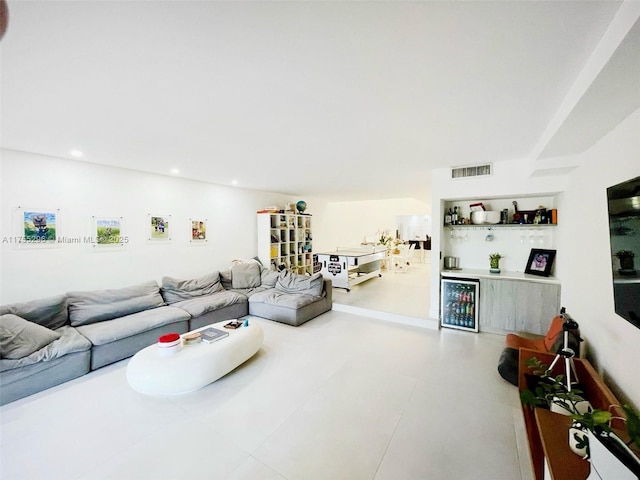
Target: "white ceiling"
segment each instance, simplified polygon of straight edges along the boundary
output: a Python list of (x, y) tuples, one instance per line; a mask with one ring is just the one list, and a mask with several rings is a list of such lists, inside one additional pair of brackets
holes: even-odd
[[(82, 149), (86, 161), (169, 175), (171, 168), (178, 168), (182, 177), (227, 185), (235, 179), (240, 187), (299, 195), (324, 195), (337, 200), (413, 197), (428, 201), (432, 168), (529, 158), (540, 141), (622, 4), (618, 1), (378, 2), (56, 1), (9, 1), (9, 27), (1, 43), (1, 139), (3, 147), (70, 159), (69, 150)], [(640, 104), (640, 82), (625, 88), (610, 88), (629, 75), (624, 62), (640, 65), (636, 50), (623, 55), (597, 77), (607, 95), (584, 92), (609, 113), (590, 118), (588, 135), (575, 136), (585, 128), (579, 103), (559, 126), (544, 155), (577, 153), (602, 136)], [(608, 109), (608, 97), (622, 92), (629, 96), (622, 108)]]

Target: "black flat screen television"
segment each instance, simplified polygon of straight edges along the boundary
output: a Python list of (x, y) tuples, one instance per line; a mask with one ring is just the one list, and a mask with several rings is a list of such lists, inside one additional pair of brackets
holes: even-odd
[(611, 258), (615, 312), (640, 329), (640, 176), (625, 182), (609, 187), (607, 191), (610, 236)]

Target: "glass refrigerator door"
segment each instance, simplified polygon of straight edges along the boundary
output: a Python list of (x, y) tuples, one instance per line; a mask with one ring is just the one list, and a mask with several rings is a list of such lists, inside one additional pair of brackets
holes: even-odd
[(452, 328), (476, 332), (479, 330), (478, 316), (479, 294), (479, 282), (470, 280), (441, 279), (441, 327)]

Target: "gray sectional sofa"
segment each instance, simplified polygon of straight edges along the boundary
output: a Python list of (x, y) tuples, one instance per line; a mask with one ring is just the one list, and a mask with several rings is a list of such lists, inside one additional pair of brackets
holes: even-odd
[(249, 314), (297, 326), (332, 308), (331, 282), (318, 274), (311, 277), (267, 270), (256, 262), (244, 262), (233, 265), (229, 271), (212, 273), (196, 279), (184, 280), (163, 276), (161, 287), (153, 281), (121, 289), (74, 292), (35, 301), (0, 306), (0, 405), (16, 400), (86, 374), (90, 371), (131, 356), (143, 348), (156, 342), (159, 336), (171, 332), (183, 333), (216, 322), (245, 316)]

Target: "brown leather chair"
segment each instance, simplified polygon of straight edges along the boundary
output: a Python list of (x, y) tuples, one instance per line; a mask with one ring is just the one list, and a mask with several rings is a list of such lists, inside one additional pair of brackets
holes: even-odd
[[(503, 378), (516, 386), (518, 385), (518, 372), (519, 348), (526, 348), (543, 352), (555, 354), (559, 352), (564, 346), (564, 333), (563, 326), (566, 319), (562, 314), (554, 317), (546, 334), (544, 337), (526, 338), (516, 334), (507, 334), (505, 342), (505, 348), (501, 355), (498, 366), (498, 371)], [(573, 329), (568, 332), (568, 348), (571, 348), (579, 357), (581, 340), (579, 329)]]

